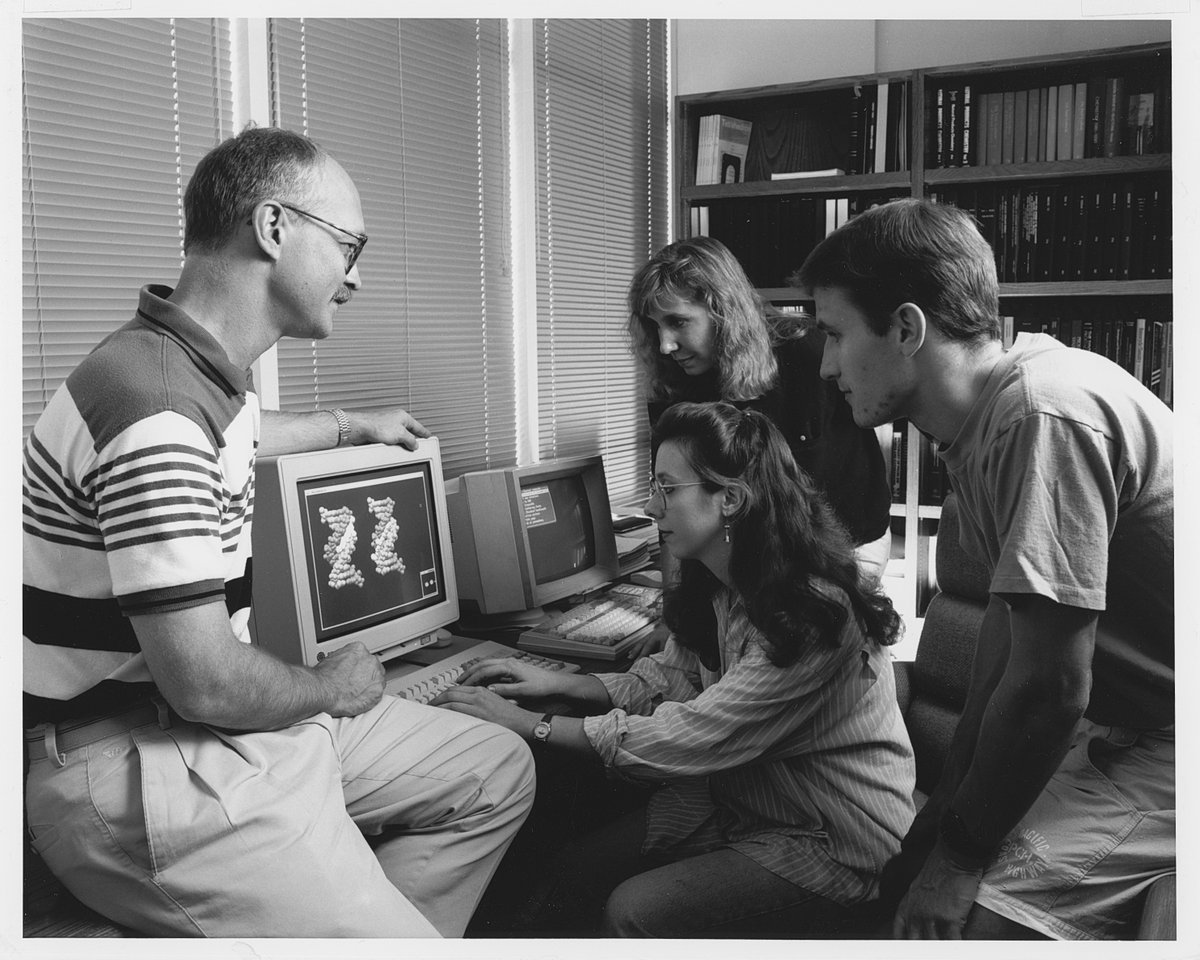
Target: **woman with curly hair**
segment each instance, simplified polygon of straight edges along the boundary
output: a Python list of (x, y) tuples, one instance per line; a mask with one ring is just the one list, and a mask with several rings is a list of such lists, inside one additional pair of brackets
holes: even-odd
[[(900, 621), (889, 600), (861, 580), (848, 536), (767, 416), (724, 403), (680, 403), (665, 411), (656, 428), (655, 480), (647, 508), (680, 561), (680, 580), (665, 593), (664, 616), (672, 632), (663, 651), (636, 661), (626, 673), (562, 675), (507, 658), (480, 662), (434, 703), (509, 727), (545, 751), (544, 762), (573, 756), (597, 758), (610, 776), (655, 787), (647, 804), (573, 844), (543, 867), (549, 877), (533, 900), (527, 933), (673, 937), (826, 935), (845, 908), (874, 896), (880, 871), (912, 821), (913, 754), (896, 699), (893, 669), (885, 646), (894, 642)], [(564, 698), (585, 716), (548, 716), (518, 704)]]
[(628, 332), (632, 351), (641, 365), (652, 427), (666, 408), (680, 401), (725, 401), (767, 414), (782, 431), (798, 464), (811, 476), (851, 534), (864, 575), (878, 580), (890, 553), (890, 496), (883, 457), (873, 430), (858, 427), (836, 385), (819, 376), (825, 335), (793, 315), (777, 313), (760, 299), (736, 258), (717, 240), (702, 236), (680, 240), (662, 249), (633, 277), (628, 294)]

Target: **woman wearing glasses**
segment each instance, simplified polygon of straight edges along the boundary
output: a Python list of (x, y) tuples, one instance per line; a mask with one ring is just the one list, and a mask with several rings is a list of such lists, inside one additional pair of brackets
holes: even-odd
[[(879, 869), (893, 854), (912, 819), (913, 755), (896, 700), (893, 671), (885, 646), (895, 640), (899, 620), (888, 599), (861, 584), (849, 539), (766, 415), (721, 403), (679, 404), (664, 412), (656, 427), (655, 489), (646, 507), (681, 563), (680, 581), (665, 594), (664, 615), (672, 633), (663, 651), (636, 661), (625, 674), (562, 675), (508, 659), (482, 661), (434, 703), (496, 722), (526, 737), (552, 761), (559, 752), (597, 758), (611, 776), (656, 787), (646, 807), (618, 819), (563, 852), (532, 907), (538, 915), (528, 932), (622, 936), (818, 935), (848, 906), (873, 896)], [(587, 716), (549, 716), (518, 705), (548, 697), (566, 698)]]
[(717, 240), (701, 236), (678, 241), (664, 248), (634, 275), (628, 294), (628, 332), (633, 352), (642, 369), (652, 427), (666, 408), (680, 401), (726, 401), (766, 413), (784, 435), (798, 464), (811, 476), (850, 533), (864, 574), (875, 580), (881, 576), (890, 551), (890, 497), (883, 458), (874, 431), (858, 427), (837, 386), (819, 377), (825, 336), (793, 315), (776, 314), (759, 298), (736, 258)]

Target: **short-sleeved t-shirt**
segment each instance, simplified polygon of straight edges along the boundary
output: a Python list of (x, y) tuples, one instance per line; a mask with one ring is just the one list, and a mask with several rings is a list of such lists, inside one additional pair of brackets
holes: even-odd
[[(874, 431), (855, 425), (850, 407), (833, 383), (822, 379), (819, 373), (826, 335), (813, 329), (802, 336), (781, 341), (774, 350), (780, 373), (776, 385), (763, 396), (747, 401), (729, 401), (740, 408), (757, 410), (767, 415), (783, 433), (799, 466), (809, 474), (822, 492), (856, 544), (868, 543), (882, 536), (889, 527), (890, 495), (883, 457)], [(713, 401), (722, 399), (716, 377), (713, 373), (687, 378), (686, 391), (673, 400), (652, 401), (647, 405), (652, 428), (666, 409), (678, 401)]]
[(938, 452), (947, 464), (961, 510), (963, 548), (989, 566), (993, 594), (1038, 594), (1059, 603), (1100, 612), (1088, 717), (1096, 722), (1133, 727), (1158, 727), (1173, 722), (1174, 677), (1173, 416), (1169, 408), (1122, 368), (1101, 356), (1065, 346), (1047, 335), (1021, 334), (998, 363), (958, 435)]

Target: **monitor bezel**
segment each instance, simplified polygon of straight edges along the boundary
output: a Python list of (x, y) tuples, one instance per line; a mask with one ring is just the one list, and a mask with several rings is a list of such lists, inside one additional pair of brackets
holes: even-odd
[[(288, 547), (286, 551), (292, 585), (291, 597), (303, 661), (310, 666), (354, 640), (363, 643), (370, 651), (386, 659), (422, 645), (433, 632), (459, 620), (458, 593), (439, 444), (436, 437), (420, 439), (415, 450), (384, 444), (371, 444), (276, 456), (274, 477), (281, 489), (281, 516)], [(431, 508), (435, 517), (438, 548), (445, 585), (445, 599), (423, 609), (318, 642), (313, 600), (303, 534), (304, 508), (297, 493), (298, 483), (392, 467), (416, 466), (429, 464), (431, 484)], [(402, 623), (402, 633), (397, 634), (397, 622)]]

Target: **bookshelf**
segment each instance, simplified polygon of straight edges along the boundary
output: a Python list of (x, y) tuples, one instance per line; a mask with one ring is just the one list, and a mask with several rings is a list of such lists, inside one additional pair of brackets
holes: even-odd
[[(923, 196), (971, 211), (996, 252), (1002, 323), (1013, 332), (1045, 330), (1066, 343), (1108, 353), (1171, 403), (1171, 44), (1148, 44), (1058, 55), (969, 63), (688, 95), (676, 97), (675, 151), (678, 222), (684, 235), (707, 232), (731, 248), (762, 295), (780, 306), (805, 304), (786, 279), (829, 229), (873, 204), (904, 196)], [(904, 548), (890, 569), (889, 591), (905, 616), (921, 616), (933, 589), (929, 560), (946, 485), (926, 439), (910, 424), (879, 434), (893, 484), (893, 529)], [(714, 114), (750, 122), (751, 132), (738, 182), (696, 184), (700, 118)], [(774, 180), (771, 174), (838, 170), (846, 173)]]

